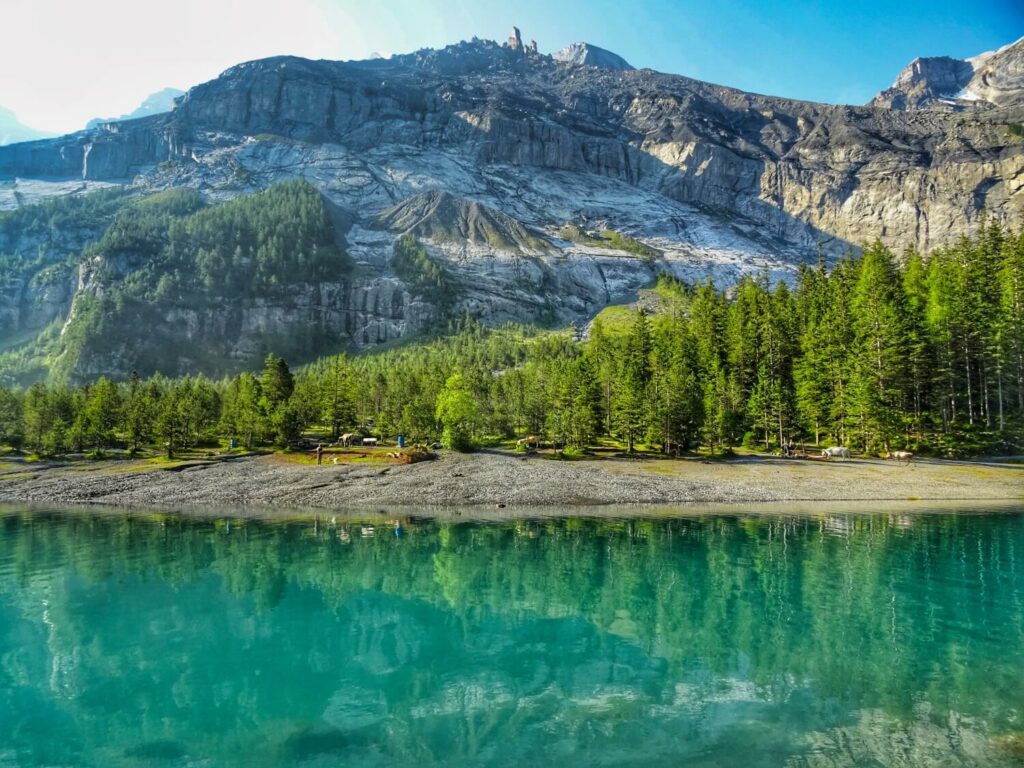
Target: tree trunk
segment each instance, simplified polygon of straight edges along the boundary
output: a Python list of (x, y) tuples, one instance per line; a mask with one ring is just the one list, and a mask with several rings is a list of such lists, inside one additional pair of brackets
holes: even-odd
[(1004, 403), (1002, 367), (1001, 363), (997, 370), (998, 411), (999, 431), (1001, 432), (1005, 431)]
[(965, 347), (964, 351), (965, 357), (965, 366), (968, 407), (968, 423), (973, 426), (974, 422), (973, 395), (971, 376), (971, 369), (969, 355), (969, 350)]

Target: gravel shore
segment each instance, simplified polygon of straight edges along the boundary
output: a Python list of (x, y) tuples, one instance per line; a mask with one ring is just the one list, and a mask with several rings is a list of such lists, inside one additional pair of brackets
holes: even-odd
[(767, 457), (744, 457), (728, 461), (607, 459), (564, 462), (501, 452), (458, 454), (443, 452), (437, 460), (408, 465), (350, 464), (316, 466), (270, 455), (198, 463), (171, 469), (131, 461), (33, 464), (7, 460), (0, 462), (0, 502), (63, 505), (92, 504), (110, 506), (195, 508), (202, 507), (257, 507), (267, 509), (346, 509), (371, 507), (436, 508), (459, 506), (520, 507), (576, 507), (604, 505), (889, 500), (1024, 500), (1024, 465), (993, 461), (918, 461), (908, 466), (878, 460), (806, 461)]

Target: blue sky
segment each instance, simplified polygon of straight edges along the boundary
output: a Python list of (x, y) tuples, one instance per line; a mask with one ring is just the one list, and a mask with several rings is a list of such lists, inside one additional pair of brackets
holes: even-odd
[(374, 52), (400, 52), (442, 45), (475, 36), (504, 39), (513, 23), (545, 53), (583, 39), (614, 51), (639, 67), (649, 67), (757, 92), (836, 103), (863, 103), (891, 82), (902, 67), (917, 56), (942, 55), (968, 57), (1024, 37), (1024, 0), (977, 0), (973, 3), (907, 0), (846, 2), (785, 2), (781, 0), (289, 0), (176, 0), (170, 5), (152, 0), (34, 0), (5, 3), (0, 15), (0, 104), (13, 110), (24, 123), (40, 129), (62, 132), (80, 129), (88, 119), (130, 112), (146, 95), (167, 86), (185, 88), (211, 78), (239, 61), (286, 53), (318, 58), (364, 58)]

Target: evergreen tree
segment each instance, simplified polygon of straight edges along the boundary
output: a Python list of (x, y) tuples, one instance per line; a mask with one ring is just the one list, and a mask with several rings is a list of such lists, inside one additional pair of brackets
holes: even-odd
[(0, 445), (8, 445), (14, 448), (19, 448), (23, 440), (22, 418), (23, 419), (21, 399), (16, 393), (8, 389), (0, 387)]
[(620, 376), (620, 388), (613, 402), (613, 406), (619, 431), (625, 438), (628, 452), (633, 453), (636, 439), (645, 432), (648, 412), (648, 389), (651, 379), (651, 339), (650, 324), (643, 310), (638, 310), (631, 327), (623, 354)]
[(854, 336), (854, 361), (851, 380), (853, 407), (857, 414), (858, 429), (865, 451), (872, 446), (887, 447), (899, 433), (900, 425), (899, 415), (903, 406), (902, 397), (907, 379), (907, 343), (906, 314), (903, 291), (890, 252), (878, 242), (865, 251), (859, 264), (858, 275), (850, 303), (851, 320)]

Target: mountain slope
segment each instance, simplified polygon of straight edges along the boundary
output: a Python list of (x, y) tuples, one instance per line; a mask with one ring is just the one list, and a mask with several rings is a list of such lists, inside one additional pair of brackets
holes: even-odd
[[(330, 317), (316, 343), (365, 346), (424, 329), (449, 312), (469, 313), (489, 322), (583, 322), (609, 303), (628, 298), (665, 271), (685, 280), (735, 281), (741, 274), (767, 271), (772, 279), (792, 276), (800, 263), (834, 258), (877, 237), (896, 248), (932, 249), (975, 229), (982, 215), (1018, 227), (1024, 218), (1023, 107), (994, 105), (965, 112), (823, 105), (752, 94), (673, 75), (556, 60), (513, 36), (508, 44), (480, 41), (361, 62), (312, 61), (284, 56), (240, 64), (188, 92), (170, 113), (110, 124), (60, 138), (0, 148), (0, 209), (88, 184), (124, 184), (133, 199), (175, 189), (196, 190), (208, 206), (247, 198), (290, 179), (303, 179), (320, 197), (353, 265), (349, 276), (323, 275), (295, 292), (294, 301), (268, 304), (264, 294), (206, 297), (242, 318), (236, 329), (243, 338), (302, 338), (300, 331)], [(26, 283), (8, 338), (31, 333), (44, 321), (67, 328), (68, 303), (50, 302), (46, 313), (31, 312), (42, 293)], [(89, 265), (70, 245), (62, 257), (77, 271), (70, 299), (87, 292)], [(408, 268), (418, 265), (445, 277), (444, 303), (419, 284)], [(86, 355), (60, 367), (72, 378), (99, 371)], [(219, 350), (226, 365), (245, 365), (255, 347)], [(108, 373), (124, 373), (134, 362), (130, 353), (102, 359)], [(146, 294), (157, 309), (169, 307), (165, 299)], [(301, 346), (303, 356), (315, 355), (315, 345)]]
[(459, 198), (441, 190), (414, 196), (381, 213), (375, 221), (379, 226), (402, 233), (407, 233), (439, 242), (460, 242), (489, 246), (496, 249), (518, 251), (542, 251), (549, 247), (543, 239), (530, 233), (523, 224), (511, 217), (475, 202)]

